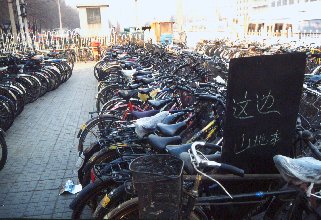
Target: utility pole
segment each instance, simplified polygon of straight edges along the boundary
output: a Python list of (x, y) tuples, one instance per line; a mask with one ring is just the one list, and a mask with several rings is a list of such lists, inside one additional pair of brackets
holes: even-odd
[(176, 3), (176, 19), (178, 32), (181, 33), (183, 30), (183, 4), (182, 0), (177, 0)]
[(60, 0), (57, 0), (58, 6), (59, 20), (59, 24), (60, 32), (62, 32), (62, 24), (61, 11), (60, 4)]
[(22, 36), (22, 38), (24, 38), (24, 34), (23, 25), (21, 13), (20, 7), (20, 3), (19, 0), (16, 0), (16, 4), (18, 17), (20, 29), (20, 32)]
[(135, 21), (136, 25), (135, 23), (136, 29), (137, 31), (138, 25), (138, 5), (137, 0), (135, 0), (135, 7), (136, 19), (135, 17), (136, 23)]
[(31, 47), (31, 41), (29, 32), (28, 19), (27, 21), (26, 7), (25, 7), (26, 5), (24, 1), (25, 0), (20, 0), (21, 2), (20, 7), (21, 5), (21, 17), (22, 17), (25, 29), (26, 39), (29, 47), (30, 45)]
[(9, 14), (11, 24), (12, 32), (14, 40), (14, 43), (16, 43), (17, 39), (17, 32), (15, 20), (14, 16), (13, 7), (13, 0), (7, 0), (8, 4)]

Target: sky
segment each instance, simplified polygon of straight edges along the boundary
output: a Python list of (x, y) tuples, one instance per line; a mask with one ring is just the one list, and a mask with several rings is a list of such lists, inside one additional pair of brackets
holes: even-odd
[[(171, 16), (176, 16), (176, 0), (137, 0), (138, 22), (140, 25), (144, 25), (148, 22), (156, 20), (160, 21), (165, 20), (170, 20)], [(105, 2), (109, 5), (111, 16), (114, 20), (118, 20), (121, 25), (126, 26), (135, 26), (136, 20), (135, 0), (107, 0), (103, 2)], [(183, 0), (183, 8), (184, 14), (191, 16), (204, 16), (208, 15), (210, 16), (214, 14), (214, 5), (215, 1), (211, 0), (201, 0), (197, 1), (193, 0)], [(80, 0), (64, 0), (69, 5), (75, 7)], [(96, 0), (87, 0), (87, 2), (91, 2)]]

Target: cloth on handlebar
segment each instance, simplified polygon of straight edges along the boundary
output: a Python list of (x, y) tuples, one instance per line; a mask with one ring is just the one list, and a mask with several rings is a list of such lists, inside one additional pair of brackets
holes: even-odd
[(135, 131), (137, 135), (141, 138), (142, 138), (147, 134), (148, 134), (156, 129), (156, 126), (157, 124), (162, 122), (169, 114), (169, 112), (167, 111), (163, 111), (151, 117), (145, 117), (137, 120), (135, 124)]

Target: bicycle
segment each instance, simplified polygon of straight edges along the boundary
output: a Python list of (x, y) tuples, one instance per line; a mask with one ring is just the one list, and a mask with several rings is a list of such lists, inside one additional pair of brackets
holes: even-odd
[[(262, 200), (269, 200), (270, 208), (274, 207), (276, 198), (283, 197), (291, 197), (295, 202), (288, 215), (292, 219), (296, 219), (294, 214), (304, 214), (304, 212), (310, 213), (310, 206), (307, 206), (299, 210), (294, 208), (298, 207), (302, 204), (308, 205), (306, 202), (306, 198), (308, 198), (312, 188), (301, 191), (296, 188), (285, 188), (269, 192), (264, 192), (260, 191), (256, 192), (242, 194), (230, 194), (219, 182), (200, 170), (211, 167), (218, 171), (222, 171), (242, 177), (240, 179), (245, 175), (243, 170), (231, 165), (208, 160), (205, 156), (201, 154), (195, 149), (199, 145), (205, 144), (201, 142), (194, 142), (191, 148), (190, 155), (190, 159), (197, 174), (193, 177), (194, 181), (192, 189), (188, 191), (183, 190), (184, 196), (187, 196), (181, 200), (177, 200), (178, 203), (182, 204), (182, 208), (178, 215), (183, 219), (208, 219), (207, 215), (202, 206), (215, 205), (217, 206), (225, 204), (242, 204), (246, 203), (250, 204), (254, 202), (257, 203), (262, 202)], [(139, 197), (130, 200), (120, 205), (107, 214), (106, 219), (137, 219), (141, 217), (145, 218), (139, 214), (142, 210), (138, 202), (140, 199), (146, 202), (146, 197), (139, 198)], [(203, 196), (200, 194), (200, 187), (203, 177), (208, 178), (218, 184), (225, 193), (226, 195)], [(160, 212), (148, 212), (145, 216), (152, 217), (162, 217), (162, 209), (166, 216), (177, 213), (166, 213), (166, 208), (164, 211), (164, 206), (157, 207), (157, 196), (161, 197), (159, 193), (154, 195), (154, 208), (147, 205), (151, 204), (143, 204), (153, 211), (157, 210)], [(275, 163), (281, 173), (281, 176), (289, 174), (283, 170), (286, 166), (281, 160), (287, 160), (286, 157), (278, 155), (274, 157)], [(292, 159), (292, 165), (298, 164), (300, 159)], [(317, 178), (321, 176), (320, 170), (317, 177), (311, 177), (313, 181), (318, 182)], [(316, 166), (321, 167), (321, 161), (313, 161), (319, 165)], [(310, 160), (305, 167), (310, 167), (312, 162)], [(301, 172), (298, 170), (292, 170), (292, 172)], [(271, 213), (272, 210), (268, 210), (267, 213)], [(138, 195), (143, 194), (142, 192), (138, 192)], [(150, 175), (155, 175), (157, 174), (150, 173)], [(314, 210), (313, 214), (317, 214)], [(317, 215), (319, 219), (321, 216)]]

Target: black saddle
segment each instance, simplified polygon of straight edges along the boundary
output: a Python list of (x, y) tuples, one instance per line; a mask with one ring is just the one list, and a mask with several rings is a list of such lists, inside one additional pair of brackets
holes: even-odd
[(132, 113), (132, 117), (133, 116), (138, 119), (140, 118), (149, 117), (156, 115), (158, 112), (159, 114), (159, 110), (150, 110), (148, 111), (132, 111), (131, 115)]
[(148, 103), (153, 107), (156, 109), (159, 109), (163, 107), (167, 104), (173, 101), (172, 99), (165, 99), (161, 100), (148, 100)]
[(181, 142), (182, 141), (180, 136), (168, 137), (162, 137), (152, 134), (148, 136), (148, 139), (151, 146), (155, 149), (159, 151), (165, 151), (167, 145), (180, 144)]
[(129, 88), (133, 89), (137, 89), (144, 84), (140, 83), (136, 83), (138, 84), (133, 84), (129, 85)]
[(140, 88), (139, 91), (139, 93), (145, 94), (149, 94), (150, 92), (154, 90), (154, 88)]
[(158, 123), (157, 126), (158, 130), (163, 134), (167, 136), (174, 136), (178, 134), (184, 130), (187, 126), (186, 122), (183, 122), (185, 121), (174, 124), (170, 124)]
[(147, 85), (154, 81), (154, 78), (144, 78), (140, 81), (143, 83), (146, 85)]
[(168, 145), (167, 144), (166, 149), (168, 153), (177, 157), (182, 153), (184, 152), (188, 152), (188, 151), (191, 147), (192, 144), (184, 144), (180, 145)]
[(162, 123), (167, 124), (171, 124), (175, 122), (182, 116), (186, 113), (182, 112), (177, 112), (179, 113), (175, 113), (167, 116), (162, 122)]
[(136, 76), (141, 75), (149, 75), (153, 73), (152, 71), (148, 70), (138, 70), (135, 74)]
[(138, 93), (138, 90), (119, 90), (118, 93), (120, 97), (125, 99), (127, 100), (129, 99)]

